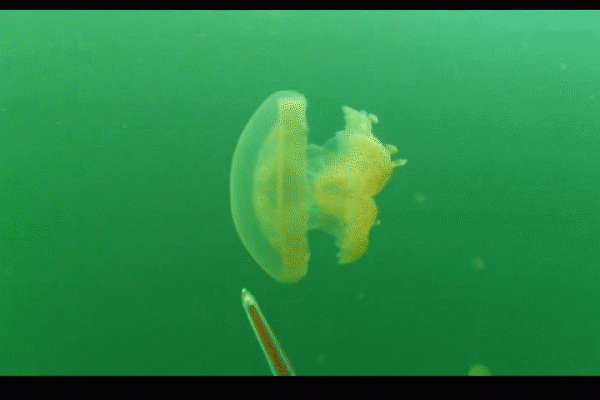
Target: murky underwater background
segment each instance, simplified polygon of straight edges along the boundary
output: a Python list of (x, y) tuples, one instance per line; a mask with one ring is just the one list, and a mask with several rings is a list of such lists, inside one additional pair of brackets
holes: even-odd
[[(493, 375), (600, 374), (600, 41), (600, 12), (476, 11), (365, 11), (151, 12), (137, 11), (0, 11), (0, 374), (5, 375), (266, 375), (270, 372), (240, 305), (240, 288), (247, 287), (256, 297), (299, 375), (462, 375), (486, 372)], [(307, 97), (311, 143), (321, 144), (343, 127), (342, 104), (377, 114), (376, 132), (383, 141), (396, 144), (407, 161), (377, 198), (382, 223), (373, 229), (368, 254), (353, 265), (337, 266), (333, 237), (311, 231), (311, 270), (297, 284), (279, 284), (260, 269), (245, 250), (234, 229), (229, 206), (229, 169), (237, 138), (255, 109), (274, 91), (294, 89)]]

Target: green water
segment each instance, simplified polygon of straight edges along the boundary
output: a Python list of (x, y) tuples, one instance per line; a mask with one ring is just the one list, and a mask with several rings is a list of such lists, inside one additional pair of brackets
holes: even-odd
[[(600, 11), (434, 12), (350, 11), (216, 12), (0, 11), (0, 375), (266, 375), (270, 372), (242, 309), (239, 293), (244, 286), (254, 294), (299, 375), (466, 375), (472, 366), (482, 363), (492, 375), (599, 375), (600, 360)], [(229, 169), (237, 138), (255, 109), (273, 92), (290, 89), (304, 94), (308, 101), (309, 142), (321, 144), (343, 127), (342, 104), (378, 115), (377, 135), (400, 148), (399, 157), (408, 159), (377, 198), (381, 223), (372, 230), (370, 248), (359, 262), (339, 267), (333, 238), (318, 231), (310, 232), (311, 264), (307, 277), (295, 284), (278, 284), (256, 265), (236, 235), (229, 206)]]

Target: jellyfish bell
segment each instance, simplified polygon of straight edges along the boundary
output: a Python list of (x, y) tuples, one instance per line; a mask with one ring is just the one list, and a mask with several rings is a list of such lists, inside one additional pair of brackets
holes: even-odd
[(309, 253), (306, 233), (308, 229), (307, 212), (307, 181), (306, 164), (307, 126), (305, 117), (306, 103), (304, 96), (295, 92), (285, 91), (276, 93), (267, 98), (250, 119), (239, 139), (233, 158), (230, 180), (230, 190), (232, 213), (236, 229), (244, 245), (254, 259), (269, 275), (282, 282), (293, 282), (303, 277), (307, 273)]
[(378, 210), (373, 197), (383, 189), (391, 177), (394, 169), (405, 164), (406, 160), (392, 160), (391, 156), (398, 152), (396, 147), (382, 143), (372, 134), (372, 125), (378, 121), (376, 116), (344, 106), (345, 129), (339, 132), (323, 146), (308, 144), (308, 125), (306, 119), (307, 102), (302, 94), (292, 91), (281, 91), (269, 96), (252, 116), (241, 135), (235, 150), (231, 169), (230, 188), (232, 213), (236, 229), (244, 245), (256, 262), (271, 276), (281, 282), (296, 282), (307, 274), (310, 255), (307, 232), (311, 229), (320, 229), (335, 236), (339, 248), (338, 259), (341, 264), (356, 261), (364, 255), (368, 247), (370, 228), (377, 223)]

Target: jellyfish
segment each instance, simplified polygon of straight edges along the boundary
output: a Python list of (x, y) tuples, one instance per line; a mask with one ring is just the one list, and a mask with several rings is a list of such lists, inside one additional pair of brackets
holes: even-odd
[(239, 139), (233, 157), (230, 179), (230, 194), (232, 214), (236, 230), (245, 247), (256, 262), (273, 278), (284, 283), (296, 282), (305, 276), (308, 270), (310, 252), (307, 232), (312, 229), (320, 229), (334, 236), (339, 250), (337, 256), (340, 264), (350, 263), (362, 258), (368, 248), (370, 230), (378, 221), (378, 209), (373, 197), (384, 188), (396, 168), (407, 163), (404, 159), (391, 160), (398, 150), (395, 146), (383, 143), (372, 133), (372, 125), (378, 121), (376, 116), (344, 106), (345, 128), (322, 146), (308, 143), (308, 126), (306, 116), (307, 102), (302, 94), (292, 91), (280, 91), (269, 96), (250, 118)]

